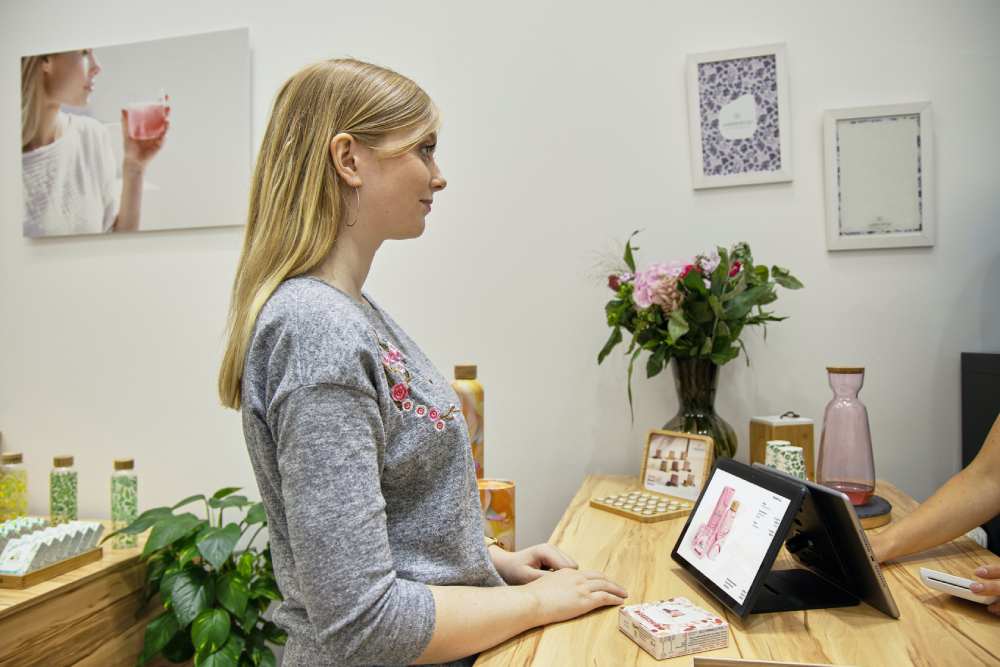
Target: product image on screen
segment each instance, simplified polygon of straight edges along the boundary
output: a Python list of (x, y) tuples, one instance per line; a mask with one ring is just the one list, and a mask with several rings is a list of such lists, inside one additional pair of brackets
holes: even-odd
[(696, 511), (677, 553), (739, 604), (743, 604), (791, 500), (723, 470), (717, 468)]

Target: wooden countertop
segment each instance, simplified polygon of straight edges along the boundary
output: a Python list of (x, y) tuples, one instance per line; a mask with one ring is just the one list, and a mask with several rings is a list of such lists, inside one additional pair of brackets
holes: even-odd
[[(920, 566), (966, 576), (983, 563), (1000, 563), (1000, 558), (965, 538), (882, 567), (901, 614), (897, 621), (864, 604), (854, 607), (752, 615), (743, 620), (731, 614), (669, 557), (686, 518), (644, 524), (589, 507), (589, 499), (638, 487), (635, 476), (590, 476), (584, 481), (549, 540), (569, 554), (584, 568), (602, 570), (629, 592), (629, 604), (682, 595), (724, 617), (730, 624), (729, 648), (694, 655), (875, 667), (917, 665), (952, 665), (964, 667), (1000, 664), (1000, 620), (978, 605), (926, 588), (919, 579)], [(606, 607), (576, 619), (528, 631), (480, 655), (476, 666), (549, 665), (691, 665), (691, 654), (658, 662), (617, 629), (618, 607)], [(877, 492), (892, 503), (894, 521), (914, 510), (918, 503), (887, 482), (878, 482)], [(784, 551), (775, 566), (779, 568), (793, 565)]]

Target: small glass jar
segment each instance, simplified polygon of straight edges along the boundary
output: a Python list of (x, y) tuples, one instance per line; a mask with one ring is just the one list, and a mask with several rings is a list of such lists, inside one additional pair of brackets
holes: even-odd
[[(138, 517), (137, 482), (133, 459), (116, 459), (114, 463), (114, 471), (111, 478), (111, 504), (112, 526), (113, 531), (126, 527)], [(137, 543), (136, 535), (116, 535), (112, 540), (112, 547), (118, 549), (135, 547)]]
[(59, 456), (53, 458), (53, 468), (50, 473), (50, 521), (52, 525), (78, 520), (78, 473), (73, 467), (75, 459), (71, 456)]
[(0, 456), (0, 521), (5, 521), (27, 515), (28, 496), (27, 485), (27, 471), (23, 464), (23, 457), (21, 453), (7, 453)]
[(864, 383), (864, 368), (827, 368), (830, 387), (835, 395), (825, 408), (817, 472), (818, 481), (824, 485), (845, 493), (854, 506), (865, 505), (874, 493), (875, 483), (875, 472), (869, 422), (867, 409), (857, 397)]

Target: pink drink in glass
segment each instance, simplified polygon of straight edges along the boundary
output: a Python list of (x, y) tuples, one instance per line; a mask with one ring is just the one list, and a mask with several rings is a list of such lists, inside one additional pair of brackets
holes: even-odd
[(162, 101), (143, 103), (135, 103), (127, 105), (128, 133), (130, 138), (138, 140), (156, 139), (163, 135), (165, 130), (166, 112), (166, 104)]
[(817, 472), (818, 481), (822, 484), (845, 493), (855, 507), (867, 503), (873, 494), (875, 485), (875, 474), (869, 422), (866, 408), (858, 397), (864, 378), (864, 368), (828, 368), (829, 383), (835, 395), (827, 406), (825, 412)]

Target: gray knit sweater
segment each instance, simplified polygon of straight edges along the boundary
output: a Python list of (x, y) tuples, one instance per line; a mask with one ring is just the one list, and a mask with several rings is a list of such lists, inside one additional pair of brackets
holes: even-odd
[[(244, 435), (269, 524), (270, 542), (277, 583), (285, 599), (274, 614), (274, 621), (288, 632), (284, 666), (408, 665), (422, 653), (434, 632), (435, 606), (428, 585), (503, 586), (483, 543), (483, 524), (471, 451), (458, 397), (412, 340), (370, 298), (364, 305), (319, 279), (304, 277), (284, 281), (261, 310), (249, 348), (242, 387)], [(473, 658), (449, 664), (468, 665)]]

